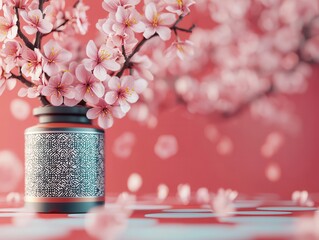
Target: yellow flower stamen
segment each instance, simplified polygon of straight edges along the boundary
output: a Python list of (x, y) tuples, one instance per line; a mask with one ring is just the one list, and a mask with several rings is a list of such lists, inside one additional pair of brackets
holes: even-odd
[(110, 55), (106, 50), (101, 50), (99, 53), (99, 57), (101, 61), (106, 60), (107, 60), (111, 57), (111, 53)]
[(32, 18), (33, 22), (37, 24), (38, 22), (39, 24), (39, 16), (33, 15)]
[(183, 6), (183, 0), (177, 0), (177, 3), (180, 8), (184, 7)]
[(129, 27), (133, 25), (138, 23), (137, 22), (135, 18), (131, 18), (133, 19), (127, 19), (125, 20), (125, 24), (128, 28)]
[(153, 27), (157, 27), (160, 22), (159, 19), (159, 14), (155, 14), (157, 15), (154, 15), (153, 20), (153, 24), (152, 22)]
[(54, 47), (52, 47), (50, 53), (49, 57), (49, 61), (50, 63), (54, 62), (54, 58), (56, 57), (57, 53), (57, 52)]
[(130, 89), (127, 87), (126, 86), (125, 91), (126, 93), (130, 93)]
[(186, 51), (185, 50), (182, 45), (178, 44), (177, 43), (177, 47), (178, 51), (182, 52)]

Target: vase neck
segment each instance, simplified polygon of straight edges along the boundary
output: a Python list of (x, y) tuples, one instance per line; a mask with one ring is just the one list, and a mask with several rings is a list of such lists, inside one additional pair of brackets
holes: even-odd
[(89, 109), (87, 107), (79, 106), (70, 107), (66, 106), (46, 106), (42, 107), (36, 108), (33, 111), (33, 115), (39, 118), (39, 123), (72, 123), (91, 124), (91, 120), (86, 117), (86, 113)]

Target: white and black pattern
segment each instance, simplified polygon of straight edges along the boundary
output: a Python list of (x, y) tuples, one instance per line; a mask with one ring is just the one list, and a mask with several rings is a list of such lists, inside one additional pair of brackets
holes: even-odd
[(74, 132), (70, 131), (66, 132), (42, 131), (44, 132), (28, 132), (25, 136), (26, 178), (26, 186), (25, 193), (27, 197), (100, 197), (104, 196), (104, 134), (97, 132)]

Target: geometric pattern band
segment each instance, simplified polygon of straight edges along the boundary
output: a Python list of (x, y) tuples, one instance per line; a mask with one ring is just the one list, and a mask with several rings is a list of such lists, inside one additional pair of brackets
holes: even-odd
[(54, 131), (46, 132), (33, 132), (28, 131), (25, 135), (25, 193), (26, 197), (48, 197), (57, 198), (68, 197), (72, 198), (99, 197), (104, 197), (104, 134), (97, 132)]

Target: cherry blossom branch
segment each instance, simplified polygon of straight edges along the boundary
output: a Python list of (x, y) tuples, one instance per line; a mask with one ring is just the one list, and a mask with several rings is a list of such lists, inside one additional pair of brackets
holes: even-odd
[(137, 45), (130, 55), (128, 56), (127, 57), (122, 67), (118, 73), (115, 75), (120, 78), (123, 74), (126, 69), (130, 68), (130, 61), (132, 58), (141, 48), (147, 41), (159, 35), (156, 32), (155, 34), (151, 36), (151, 37), (147, 39), (144, 36), (143, 38)]
[[(11, 72), (11, 77), (9, 78), (13, 78), (16, 79), (28, 87), (34, 87), (35, 85), (31, 82), (26, 79), (23, 75), (17, 75)], [(39, 96), (41, 103), (45, 106), (50, 104), (46, 98), (45, 96), (41, 95)]]
[(50, 105), (50, 103), (46, 98), (45, 96), (41, 95), (39, 97), (42, 104), (44, 106)]
[(25, 78), (24, 79), (23, 75), (17, 75), (11, 72), (11, 77), (9, 78), (13, 78), (18, 80), (22, 83), (28, 87), (33, 87), (34, 85), (33, 83), (29, 81)]
[(42, 39), (42, 38), (48, 35), (49, 35), (54, 32), (60, 32), (63, 30), (58, 29), (64, 26), (70, 21), (69, 19), (65, 19), (65, 21), (55, 28), (53, 29), (52, 30), (50, 33), (42, 34), (41, 37), (41, 41)]
[(176, 27), (179, 23), (180, 21), (181, 23), (181, 21), (184, 17), (188, 15), (188, 14), (184, 16), (180, 15), (179, 17), (172, 27), (172, 28)]
[(41, 12), (43, 12), (43, 8), (44, 2), (48, 1), (46, 0), (39, 0), (39, 7), (38, 7)]
[(192, 30), (197, 26), (194, 24), (188, 29), (182, 28), (175, 26), (173, 29), (176, 34), (176, 31), (175, 30), (181, 31), (189, 33), (192, 33)]
[(22, 39), (25, 44), (29, 49), (34, 50), (35, 47), (34, 46), (30, 41), (23, 33), (21, 30), (20, 20), (19, 16), (19, 12), (18, 8), (15, 8), (15, 12), (17, 17), (17, 23), (16, 23), (18, 30), (18, 36)]
[[(151, 36), (151, 37), (147, 39), (144, 36), (143, 38), (136, 46), (134, 50), (133, 50), (131, 54), (125, 57), (126, 54), (124, 55), (125, 61), (122, 67), (118, 73), (115, 75), (120, 78), (123, 74), (125, 70), (130, 68), (131, 66), (130, 61), (132, 58), (141, 48), (146, 42), (155, 37), (159, 35), (156, 33)], [(170, 29), (174, 31), (176, 35), (176, 32), (177, 30), (186, 32), (191, 33), (195, 26), (194, 24), (188, 29), (177, 27), (178, 23), (186, 16), (179, 16), (179, 17)], [(122, 45), (122, 54), (125, 53), (124, 45)]]
[(126, 62), (127, 58), (127, 57), (125, 48), (123, 44), (122, 45), (122, 55), (123, 55)]
[(188, 14), (184, 16), (180, 15), (178, 19), (176, 21), (171, 28), (171, 31), (172, 29), (177, 36), (177, 30), (186, 32), (191, 33), (194, 28), (196, 27), (194, 23), (189, 29), (182, 28), (177, 26), (183, 19), (183, 18), (187, 16)]
[(41, 42), (43, 34), (38, 31), (36, 35), (36, 36), (35, 45), (34, 43), (35, 48), (41, 49)]
[[(67, 19), (65, 18), (63, 23), (60, 24), (60, 25), (53, 29), (52, 30), (50, 33), (42, 34), (41, 37), (40, 41), (41, 39), (42, 41), (42, 38), (46, 36), (51, 34), (53, 32), (60, 32), (63, 30), (60, 30), (60, 28), (66, 25), (70, 20), (71, 19)], [(76, 8), (77, 6), (80, 2), (80, 0), (79, 0), (75, 2), (73, 6), (73, 8)]]

